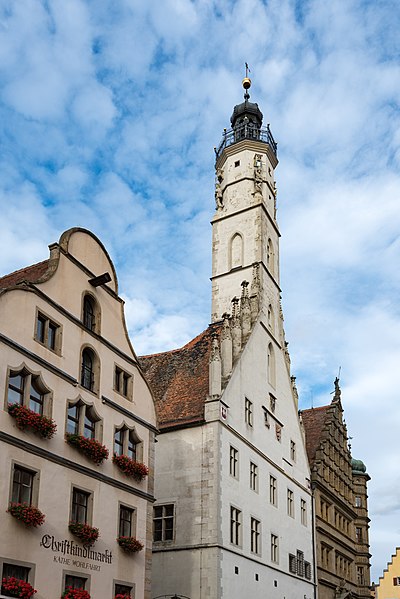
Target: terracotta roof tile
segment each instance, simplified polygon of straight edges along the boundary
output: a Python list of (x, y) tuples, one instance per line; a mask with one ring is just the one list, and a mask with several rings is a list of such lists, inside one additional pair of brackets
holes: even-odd
[(314, 408), (301, 411), (302, 422), (304, 427), (306, 439), (306, 449), (311, 469), (313, 466), (317, 450), (321, 443), (323, 435), (322, 435), (326, 420), (327, 415), (331, 405)]
[(179, 349), (157, 354), (139, 357), (142, 368), (155, 396), (159, 427), (161, 429), (180, 424), (189, 424), (200, 422), (204, 419), (204, 403), (207, 397), (209, 389), (209, 357), (211, 349), (212, 333), (220, 331), (220, 324), (213, 324), (183, 347)]
[(49, 265), (49, 259), (43, 261), (27, 267), (21, 269), (11, 273), (0, 278), (0, 289), (10, 287), (22, 282), (22, 281), (35, 282), (39, 280), (43, 276), (47, 270)]

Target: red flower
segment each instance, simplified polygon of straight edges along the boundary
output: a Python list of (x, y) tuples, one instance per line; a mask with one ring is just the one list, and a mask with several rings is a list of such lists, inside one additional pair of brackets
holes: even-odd
[(130, 594), (126, 594), (118, 593), (119, 594), (115, 595), (114, 599), (131, 599), (131, 595)]
[(49, 439), (53, 437), (57, 428), (56, 424), (53, 420), (35, 412), (26, 407), (19, 404), (8, 404), (8, 413), (15, 418), (17, 426), (20, 430), (24, 430), (28, 427), (32, 428), (37, 433), (44, 438)]
[(91, 599), (89, 594), (88, 591), (81, 589), (73, 589), (72, 587), (68, 587), (63, 593), (61, 597), (61, 599)]
[(76, 448), (82, 453), (96, 464), (99, 465), (104, 461), (102, 460), (108, 459), (109, 452), (107, 448), (103, 445), (94, 439), (89, 439), (81, 435), (66, 433), (65, 438), (67, 443)]
[(81, 540), (84, 545), (91, 545), (95, 543), (99, 536), (99, 529), (91, 526), (87, 524), (76, 522), (70, 522), (68, 527), (71, 533)]
[(122, 549), (128, 553), (133, 553), (138, 552), (142, 550), (144, 546), (140, 541), (133, 537), (119, 536), (117, 539), (118, 544), (120, 545)]
[(141, 481), (144, 477), (148, 475), (149, 471), (146, 465), (140, 462), (133, 460), (125, 455), (118, 455), (114, 454), (112, 460), (114, 464), (116, 464), (123, 473), (134, 478), (138, 481)]
[(17, 519), (25, 523), (26, 527), (36, 527), (42, 525), (45, 519), (45, 515), (37, 508), (33, 506), (29, 505), (25, 503), (10, 503), (9, 507), (7, 510), (7, 512)]
[(12, 597), (17, 597), (23, 599), (29, 599), (37, 592), (29, 583), (14, 577), (7, 577), (2, 579), (2, 584), (1, 591), (7, 594)]

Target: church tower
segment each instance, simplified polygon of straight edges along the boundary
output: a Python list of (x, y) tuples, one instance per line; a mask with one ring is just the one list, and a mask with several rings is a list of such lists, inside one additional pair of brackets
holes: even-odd
[(216, 210), (212, 220), (213, 234), (212, 259), (212, 322), (220, 320), (224, 312), (229, 312), (231, 300), (237, 294), (243, 280), (250, 282), (250, 299), (256, 292), (259, 298), (259, 306), (271, 321), (279, 311), (279, 232), (276, 220), (276, 189), (274, 170), (278, 164), (277, 147), (269, 127), (262, 126), (263, 115), (257, 104), (249, 101), (250, 79), (246, 76), (243, 80), (244, 102), (235, 106), (231, 118), (231, 130), (224, 130), (223, 138), (216, 152), (216, 175), (215, 192)]

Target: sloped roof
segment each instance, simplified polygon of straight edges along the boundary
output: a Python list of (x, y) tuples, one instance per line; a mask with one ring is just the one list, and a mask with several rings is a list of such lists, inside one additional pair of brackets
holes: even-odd
[(221, 324), (213, 324), (183, 347), (179, 349), (161, 353), (139, 357), (139, 361), (145, 375), (154, 393), (158, 418), (159, 428), (162, 429), (181, 424), (186, 425), (204, 421), (204, 404), (209, 391), (209, 359), (211, 348), (212, 336), (214, 332), (219, 333)]
[(18, 284), (24, 281), (35, 282), (39, 280), (46, 272), (50, 263), (48, 259), (30, 266), (25, 267), (19, 270), (15, 271), (0, 278), (0, 289), (8, 288)]
[(312, 468), (315, 460), (316, 452), (320, 445), (322, 440), (322, 433), (326, 420), (327, 415), (331, 405), (308, 409), (301, 411), (301, 417), (305, 432), (306, 442), (306, 449), (310, 466)]

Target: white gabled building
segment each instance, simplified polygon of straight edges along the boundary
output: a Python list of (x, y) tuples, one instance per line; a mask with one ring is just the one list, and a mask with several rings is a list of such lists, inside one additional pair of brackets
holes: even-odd
[(231, 119), (232, 129), (226, 132), (216, 154), (216, 210), (213, 218), (212, 323), (204, 332), (181, 349), (141, 358), (141, 363), (156, 396), (160, 431), (156, 451), (152, 597), (176, 595), (192, 599), (293, 598), (310, 599), (316, 596), (314, 561), (313, 513), (309, 469), (302, 432), (298, 417), (297, 394), (284, 335), (279, 282), (279, 232), (276, 220), (276, 191), (274, 171), (278, 163), (275, 143), (269, 128), (262, 127), (262, 114), (257, 105), (249, 101), (250, 80), (245, 78), (245, 102), (236, 106)]

